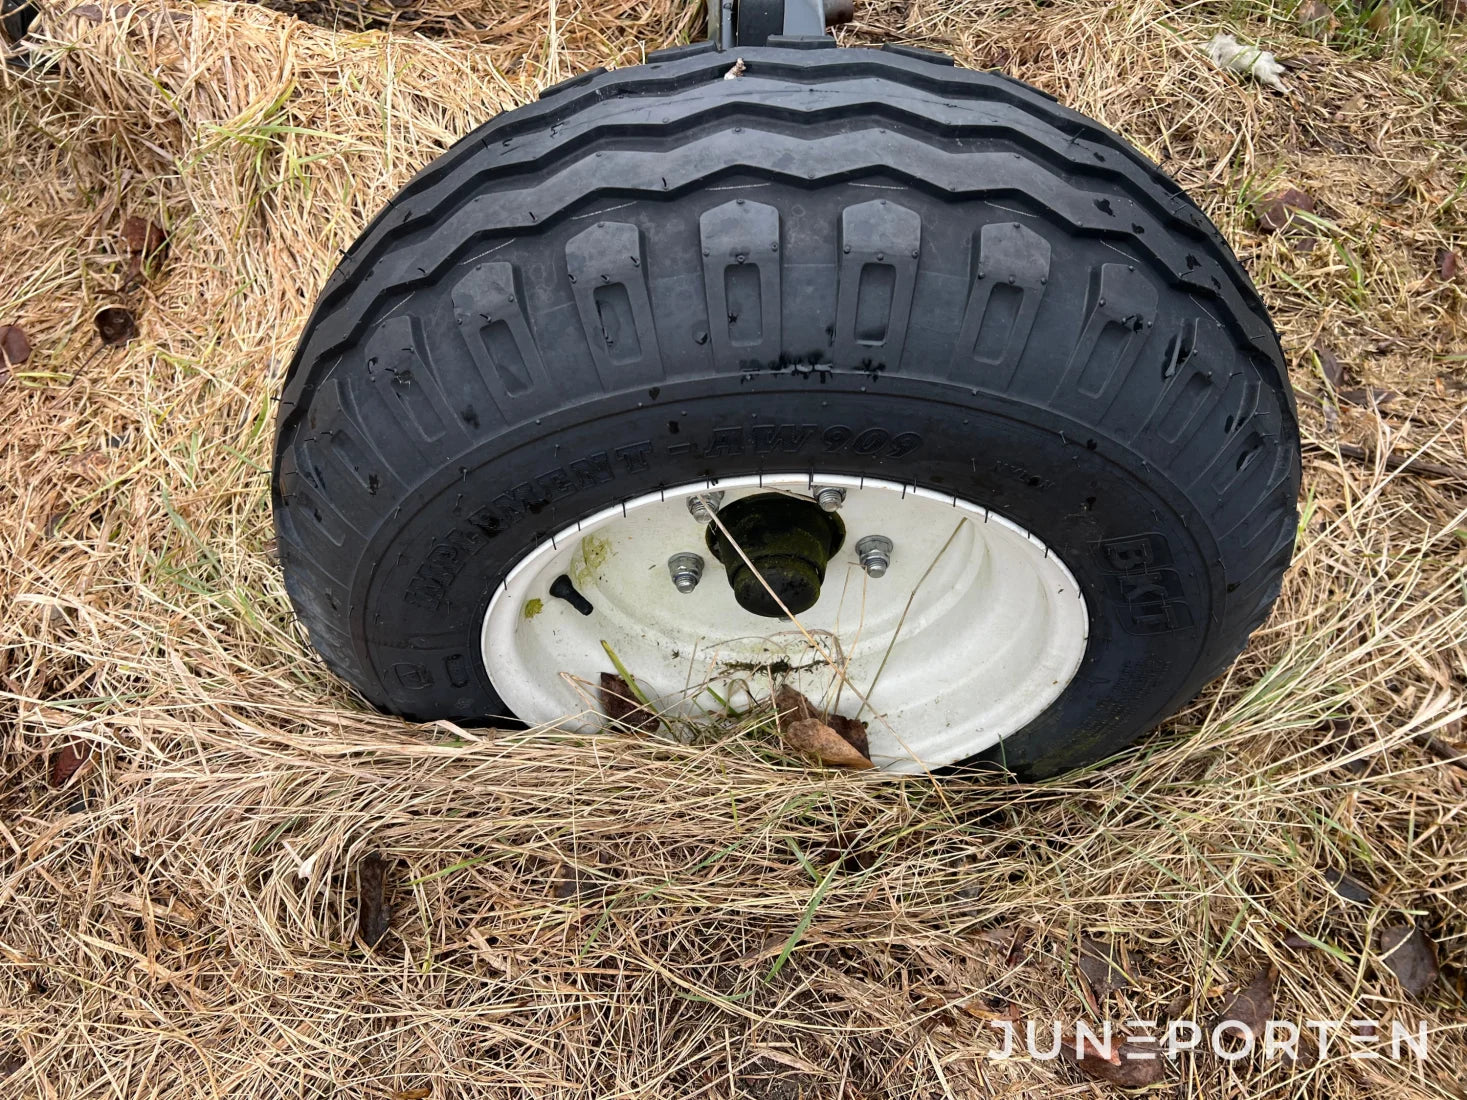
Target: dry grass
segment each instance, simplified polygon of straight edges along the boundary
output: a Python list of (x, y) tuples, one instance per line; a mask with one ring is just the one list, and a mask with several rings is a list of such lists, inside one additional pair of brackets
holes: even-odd
[[(338, 36), (253, 6), (164, 7), (155, 1), (47, 20), (58, 62), (49, 77), (1, 76), (2, 321), (22, 323), (37, 351), (0, 389), (0, 536), (5, 598), (0, 650), (0, 1089), (17, 1098), (351, 1097), (432, 1096), (845, 1098), (1093, 1095), (1109, 1089), (1056, 1062), (987, 1062), (992, 1014), (1038, 1020), (1216, 1013), (1230, 986), (1276, 964), (1280, 1018), (1426, 1020), (1433, 1054), (1425, 1064), (1330, 1057), (1315, 1067), (1183, 1058), (1162, 1091), (1182, 1096), (1462, 1097), (1467, 1073), (1467, 772), (1422, 745), (1461, 743), (1467, 664), (1467, 483), (1336, 457), (1335, 439), (1463, 467), (1464, 284), (1437, 276), (1434, 251), (1467, 246), (1467, 86), (1446, 52), (1423, 58), (1395, 43), (1337, 49), (1291, 37), (1286, 13), (1263, 4), (863, 2), (847, 38), (932, 44), (1035, 82), (1135, 139), (1201, 197), (1260, 279), (1294, 360), (1309, 443), (1301, 552), (1274, 618), (1226, 678), (1137, 752), (1096, 772), (1033, 788), (947, 784), (804, 771), (749, 735), (698, 745), (414, 728), (366, 713), (306, 652), (271, 559), (266, 482), (273, 395), (311, 298), (363, 222), (422, 163), (477, 122), (594, 63), (625, 63), (694, 29), (693, 3), (475, 7), (504, 32), (477, 43), (376, 33)], [(123, 296), (140, 317), (140, 339), (100, 350), (91, 314), (120, 298), (122, 219), (132, 214), (165, 223), (173, 245), (159, 277)], [(1193, 46), (1223, 27), (1311, 56), (1290, 102), (1213, 71)], [(1425, 1004), (1409, 1000), (1378, 959), (1374, 930), (1409, 916), (1437, 941), (1445, 977)], [(1246, 199), (1285, 181), (1326, 200), (1330, 226), (1316, 247), (1253, 232)], [(1331, 345), (1360, 380), (1402, 392), (1390, 408), (1322, 415), (1312, 345)], [(1081, 933), (1114, 935), (1130, 954), (1135, 987), (1092, 1004), (1074, 966)], [(373, 953), (356, 944), (358, 860), (374, 850), (388, 859), (393, 930)], [(1345, 868), (1379, 889), (1370, 906), (1339, 901), (1322, 874)], [(89, 746), (90, 761), (59, 791), (49, 769), (66, 744)], [(1328, 946), (1289, 948), (1290, 930)]]

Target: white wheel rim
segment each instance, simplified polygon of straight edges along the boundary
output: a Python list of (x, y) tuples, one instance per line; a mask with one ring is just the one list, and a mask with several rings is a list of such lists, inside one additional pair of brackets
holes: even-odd
[[(952, 496), (893, 482), (862, 478), (789, 474), (707, 481), (647, 495), (598, 513), (543, 542), (515, 566), (491, 601), (481, 630), (485, 665), (505, 705), (527, 723), (593, 726), (600, 674), (614, 671), (604, 640), (660, 712), (672, 719), (720, 712), (720, 698), (741, 711), (787, 682), (820, 707), (867, 721), (872, 763), (890, 771), (916, 773), (968, 758), (1021, 729), (1057, 699), (1073, 678), (1087, 649), (1088, 615), (1084, 597), (1066, 565), (1030, 532), (1005, 517)], [(843, 488), (846, 539), (829, 564), (819, 600), (793, 623), (754, 615), (740, 607), (686, 502), (696, 493), (722, 491), (722, 508), (742, 496), (779, 490), (809, 497), (814, 486)], [(889, 570), (880, 579), (866, 576), (853, 547), (867, 534), (885, 534), (894, 544)], [(686, 550), (704, 558), (704, 575), (693, 592), (678, 592), (668, 572), (668, 558)], [(547, 590), (564, 573), (595, 610), (588, 616)], [(811, 638), (843, 667), (844, 675), (824, 664)], [(783, 660), (789, 672), (768, 669)]]

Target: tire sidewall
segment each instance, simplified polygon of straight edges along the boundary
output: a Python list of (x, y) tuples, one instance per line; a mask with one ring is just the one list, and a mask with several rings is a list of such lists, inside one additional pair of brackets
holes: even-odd
[(1047, 410), (949, 385), (893, 377), (812, 371), (696, 380), (609, 395), (513, 430), (445, 465), (369, 543), (358, 565), (351, 602), (357, 651), (393, 710), (408, 717), (452, 715), (479, 722), (509, 716), (493, 685), (493, 654), (481, 654), (481, 631), (489, 601), (512, 567), (541, 542), (605, 508), (657, 490), (709, 479), (788, 472), (878, 477), (956, 496), (1022, 525), (1062, 559), (1081, 586), (1090, 619), (1090, 638), (1082, 665), (1062, 695), (1038, 718), (985, 755), (1021, 774), (1051, 774), (1113, 752), (1197, 690), (1213, 662), (1205, 651), (1210, 614), (1218, 600), (1217, 553), (1183, 491), (1116, 442)]

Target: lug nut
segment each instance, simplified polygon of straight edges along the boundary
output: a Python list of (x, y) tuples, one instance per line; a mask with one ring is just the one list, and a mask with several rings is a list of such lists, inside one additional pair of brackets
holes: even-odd
[(816, 490), (814, 499), (823, 511), (830, 513), (839, 510), (843, 503), (846, 495), (846, 490), (833, 487), (823, 487)]
[(893, 542), (883, 535), (871, 535), (864, 537), (857, 542), (854, 548), (863, 569), (870, 578), (881, 578), (887, 571), (890, 564), (890, 556), (893, 549)]
[(690, 552), (681, 552), (671, 556), (668, 561), (668, 567), (672, 580), (679, 592), (686, 594), (691, 592), (698, 586), (704, 567), (704, 560), (700, 555)]
[(724, 491), (708, 491), (689, 497), (687, 501), (687, 507), (689, 512), (698, 523), (705, 525), (711, 523), (713, 515), (717, 510), (724, 496)]

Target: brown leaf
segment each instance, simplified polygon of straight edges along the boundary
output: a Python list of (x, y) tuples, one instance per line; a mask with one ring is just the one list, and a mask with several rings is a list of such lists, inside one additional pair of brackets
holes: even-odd
[(1319, 0), (1303, 0), (1296, 13), (1296, 21), (1304, 34), (1321, 39), (1327, 37), (1337, 24), (1333, 9), (1330, 5)]
[(869, 743), (867, 722), (835, 714), (822, 718), (806, 697), (787, 684), (779, 688), (773, 699), (778, 727), (783, 734), (794, 722), (807, 721), (822, 722), (831, 728), (869, 762)]
[(164, 236), (162, 230), (150, 221), (136, 216), (130, 216), (125, 219), (121, 232), (123, 240), (130, 252), (152, 252), (163, 243)]
[(107, 346), (120, 346), (137, 337), (138, 331), (133, 313), (124, 307), (113, 306), (100, 309), (93, 319), (102, 343)]
[(1367, 904), (1373, 900), (1373, 891), (1357, 879), (1346, 873), (1331, 868), (1324, 871), (1325, 881), (1338, 896), (1352, 902)]
[(1293, 187), (1273, 192), (1259, 200), (1255, 207), (1255, 219), (1257, 227), (1264, 232), (1275, 233), (1288, 229), (1295, 231), (1308, 231), (1312, 228), (1308, 222), (1298, 216), (1300, 212), (1313, 213), (1316, 209), (1315, 201), (1311, 196)]
[(154, 270), (166, 255), (168, 239), (165, 231), (154, 222), (135, 216), (129, 216), (124, 223), (121, 234), (131, 254), (124, 285), (129, 287), (143, 278), (145, 266)]
[(1131, 982), (1123, 964), (1119, 945), (1112, 940), (1083, 936), (1080, 942), (1078, 966), (1097, 998), (1102, 998), (1113, 989), (1131, 988)]
[(639, 702), (630, 687), (621, 676), (602, 671), (599, 696), (602, 713), (612, 722), (618, 722), (644, 732), (653, 732), (659, 725), (659, 718)]
[(1450, 281), (1456, 277), (1459, 269), (1459, 257), (1455, 251), (1445, 248), (1436, 250), (1435, 261), (1439, 275), (1443, 280)]
[(63, 786), (80, 771), (90, 758), (91, 752), (91, 742), (82, 740), (77, 740), (69, 743), (61, 748), (52, 759), (51, 772), (52, 785), (59, 788)]
[(32, 350), (27, 335), (19, 325), (2, 325), (0, 329), (0, 358), (0, 370), (5, 376), (9, 373), (3, 368), (23, 365), (29, 358)]
[(378, 854), (374, 853), (362, 859), (358, 866), (359, 892), (359, 917), (358, 934), (363, 943), (370, 948), (377, 946), (389, 930), (391, 918), (391, 911), (386, 898), (386, 877), (388, 865)]
[(1312, 350), (1318, 361), (1321, 372), (1332, 389), (1338, 391), (1344, 380), (1344, 367), (1336, 353), (1326, 345), (1316, 344)]
[(868, 724), (860, 720), (832, 713), (827, 720), (828, 724), (845, 740), (863, 756), (869, 759)]
[(787, 684), (781, 686), (774, 696), (773, 701), (777, 714), (777, 723), (782, 730), (787, 723), (815, 718), (816, 716), (813, 708), (805, 696)]
[(1032, 928), (1026, 925), (1019, 927), (1015, 933), (1005, 956), (1005, 965), (1012, 967), (1024, 957), (1024, 949), (1033, 932)]
[(1358, 387), (1338, 390), (1338, 396), (1342, 402), (1359, 407), (1384, 407), (1392, 403), (1401, 396), (1397, 392), (1377, 387)]
[[(553, 878), (551, 893), (554, 898), (562, 900), (575, 899), (590, 899), (598, 897), (605, 893), (606, 883), (589, 870), (583, 870), (565, 862), (558, 867)], [(599, 860), (593, 859), (592, 862), (599, 864)]]
[(1160, 1051), (1155, 1043), (1138, 1044), (1127, 1041), (1112, 1045), (1109, 1058), (1098, 1048), (1087, 1040), (1083, 1046), (1081, 1056), (1076, 1058), (1076, 1042), (1074, 1037), (1067, 1037), (1060, 1047), (1062, 1056), (1086, 1074), (1124, 1088), (1138, 1088), (1156, 1084), (1164, 1079), (1164, 1070)]
[(103, 23), (104, 15), (100, 6), (96, 4), (86, 3), (71, 9), (66, 13), (70, 16), (74, 16), (95, 24)]
[(1433, 943), (1418, 927), (1407, 924), (1382, 927), (1378, 934), (1378, 946), (1382, 959), (1409, 993), (1417, 999), (1424, 999), (1440, 974)]
[(873, 766), (871, 760), (829, 725), (814, 718), (807, 718), (790, 723), (783, 732), (783, 740), (787, 750), (814, 760), (823, 765), (856, 769), (867, 769)]
[(399, 1091), (392, 1094), (392, 1100), (425, 1100), (432, 1095), (432, 1086), (429, 1084)]
[(1277, 968), (1267, 967), (1257, 972), (1248, 984), (1233, 994), (1223, 1006), (1214, 1022), (1215, 1027), (1225, 1021), (1235, 1021), (1244, 1025), (1256, 1039), (1261, 1038), (1265, 1024), (1272, 1017), (1275, 1001), (1272, 989), (1278, 974)]

